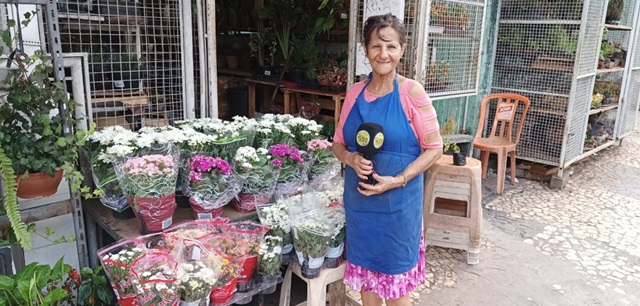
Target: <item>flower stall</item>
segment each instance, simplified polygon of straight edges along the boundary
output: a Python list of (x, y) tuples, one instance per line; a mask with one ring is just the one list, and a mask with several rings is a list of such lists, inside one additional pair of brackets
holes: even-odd
[[(335, 268), (340, 264), (344, 247), (344, 210), (341, 204), (340, 164), (331, 153), (331, 144), (320, 135), (321, 126), (314, 121), (286, 115), (266, 115), (259, 119), (236, 117), (231, 121), (216, 119), (199, 119), (180, 122), (174, 127), (143, 128), (137, 133), (113, 126), (87, 135), (87, 149), (91, 156), (95, 187), (102, 191), (100, 202), (87, 202), (84, 206), (89, 222), (116, 233), (117, 242), (102, 248), (90, 250), (102, 264), (121, 305), (158, 305), (159, 300), (172, 305), (196, 305), (207, 300), (213, 305), (250, 302), (255, 293), (274, 293), (276, 284), (282, 280), (281, 264), (299, 265), (307, 278), (314, 278), (323, 268)], [(178, 207), (176, 197), (188, 197), (189, 207)], [(128, 220), (118, 213), (128, 209), (132, 210), (133, 218)]]

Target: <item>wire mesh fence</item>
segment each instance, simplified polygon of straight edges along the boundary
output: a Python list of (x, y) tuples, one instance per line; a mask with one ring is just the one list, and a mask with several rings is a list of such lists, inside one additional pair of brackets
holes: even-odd
[[(582, 154), (597, 60), (599, 54), (601, 25), (603, 18), (605, 2), (600, 0), (588, 1), (588, 7), (584, 1), (573, 0), (567, 1), (532, 2), (513, 0), (503, 0), (500, 9), (496, 54), (492, 83), (492, 92), (513, 92), (527, 96), (532, 101), (517, 149), (518, 158), (554, 165), (560, 165)], [(583, 14), (583, 9), (590, 9)]]
[(475, 93), (477, 87), (479, 55), (484, 12), (484, 1), (472, 1), (438, 0), (431, 3), (427, 54), (426, 59), (426, 67), (423, 67), (425, 76), (425, 88), (431, 97), (468, 93)]
[(89, 67), (92, 104), (88, 106), (90, 118), (97, 124), (97, 128), (112, 125), (121, 125), (134, 130), (144, 126), (167, 125), (184, 118), (184, 109), (182, 39), (180, 0), (157, 1), (141, 0), (96, 1), (66, 0), (58, 2), (58, 11), (60, 35), (63, 53), (84, 52), (89, 54), (90, 63)]

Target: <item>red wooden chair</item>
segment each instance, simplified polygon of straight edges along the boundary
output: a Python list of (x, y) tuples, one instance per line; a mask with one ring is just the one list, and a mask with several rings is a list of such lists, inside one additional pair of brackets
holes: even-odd
[[(507, 157), (510, 156), (511, 160), (511, 184), (515, 186), (515, 178), (516, 170), (515, 166), (516, 148), (530, 102), (528, 98), (521, 95), (509, 93), (490, 94), (481, 101), (481, 110), (478, 128), (474, 141), (474, 148), (481, 150), (482, 178), (486, 179), (488, 165), (487, 165), (490, 153), (494, 153), (498, 154), (497, 179), (497, 194), (502, 194), (504, 189)], [(487, 137), (483, 137), (483, 132), (485, 121), (487, 118), (487, 108), (489, 103), (494, 100), (497, 100), (497, 104), (493, 123)], [(522, 103), (522, 110), (515, 135), (513, 129), (517, 111)]]

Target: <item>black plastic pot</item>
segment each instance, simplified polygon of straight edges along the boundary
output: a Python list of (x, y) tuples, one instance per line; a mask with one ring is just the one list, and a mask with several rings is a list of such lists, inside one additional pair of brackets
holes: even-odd
[(466, 165), (466, 156), (461, 153), (453, 153), (453, 164), (457, 166), (462, 166)]
[(130, 207), (120, 212), (113, 210), (112, 211), (112, 215), (115, 219), (120, 220), (126, 220), (131, 219), (135, 217), (133, 210)]

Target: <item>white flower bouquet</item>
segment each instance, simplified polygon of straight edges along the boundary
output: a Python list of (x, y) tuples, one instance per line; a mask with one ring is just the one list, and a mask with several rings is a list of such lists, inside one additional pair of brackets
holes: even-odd
[(344, 244), (346, 233), (346, 221), (344, 207), (341, 202), (334, 201), (327, 204), (324, 215), (325, 214), (326, 218), (331, 224), (334, 230), (331, 235), (329, 243), (329, 247), (325, 256), (325, 267), (330, 268), (336, 268), (340, 263), (340, 257), (342, 256), (344, 249)]
[(132, 266), (134, 262), (145, 254), (145, 250), (128, 241), (123, 241), (103, 248), (98, 251), (98, 256), (106, 276), (109, 280), (118, 300), (121, 305), (126, 305), (128, 300), (130, 302), (136, 298), (134, 284), (135, 275)]
[(263, 289), (261, 293), (268, 294), (275, 292), (278, 279), (280, 275), (280, 267), (282, 263), (282, 238), (275, 236), (265, 236), (264, 241), (260, 244), (259, 253), (260, 257), (258, 263), (258, 269), (261, 283), (264, 285), (269, 285), (269, 287)]
[(176, 277), (177, 261), (168, 254), (157, 252), (155, 253), (149, 253), (135, 261), (133, 264), (133, 269), (138, 278), (134, 281), (137, 298), (139, 306), (176, 305), (179, 301), (180, 297), (178, 285), (178, 281)]
[(279, 237), (282, 241), (282, 253), (287, 254), (293, 250), (293, 238), (292, 234), (287, 201), (282, 199), (273, 204), (261, 205), (257, 207), (257, 212), (260, 222), (265, 225), (269, 226), (269, 231), (264, 235)]
[(318, 124), (316, 121), (303, 118), (299, 117), (289, 119), (287, 122), (289, 129), (293, 135), (294, 143), (298, 148), (302, 148), (306, 147), (308, 142), (319, 137), (319, 134), (322, 129), (322, 125)]
[(278, 275), (280, 269), (282, 258), (281, 259), (282, 251), (282, 238), (277, 236), (272, 236), (266, 235), (263, 242), (260, 244), (258, 252), (260, 256), (258, 266), (258, 270), (262, 275), (269, 276), (273, 277)]
[(324, 261), (324, 257), (327, 251), (331, 237), (334, 231), (331, 222), (323, 218), (320, 211), (313, 211), (309, 213), (301, 216), (292, 222), (294, 247), (296, 251), (303, 276), (309, 278), (314, 278), (318, 276), (321, 267)]
[(242, 255), (236, 257), (236, 259), (243, 259), (242, 271), (239, 275), (238, 286), (238, 291), (244, 291), (249, 289), (253, 275), (254, 268), (257, 262), (259, 253), (259, 245), (268, 229), (267, 226), (251, 221), (246, 221), (242, 222), (231, 222), (226, 225), (228, 235), (239, 244), (243, 248)]
[(119, 126), (110, 126), (98, 131), (93, 132), (85, 137), (85, 144), (90, 156), (93, 181), (97, 189), (101, 190), (100, 201), (106, 206), (116, 211), (120, 212), (128, 208), (127, 200), (120, 186), (112, 163), (117, 159), (133, 153), (135, 149), (134, 144), (138, 134)]
[(256, 150), (252, 147), (246, 146), (238, 149), (234, 158), (234, 162), (236, 174), (243, 178), (243, 184), (239, 196), (233, 201), (235, 208), (241, 211), (254, 211), (257, 205), (268, 203), (273, 195), (278, 178), (280, 169), (277, 163), (274, 163), (267, 149), (261, 148)]
[(294, 136), (288, 125), (288, 121), (294, 117), (290, 115), (282, 115), (264, 114), (257, 122), (255, 129), (255, 136), (253, 146), (256, 148), (267, 148), (275, 144), (281, 143), (288, 144), (293, 143)]
[(205, 248), (200, 242), (190, 239), (182, 239), (172, 252), (173, 257), (179, 262), (177, 270), (177, 277), (181, 300), (188, 303), (198, 302), (206, 298), (210, 293), (217, 280), (218, 274), (222, 266), (222, 258), (213, 252)]

